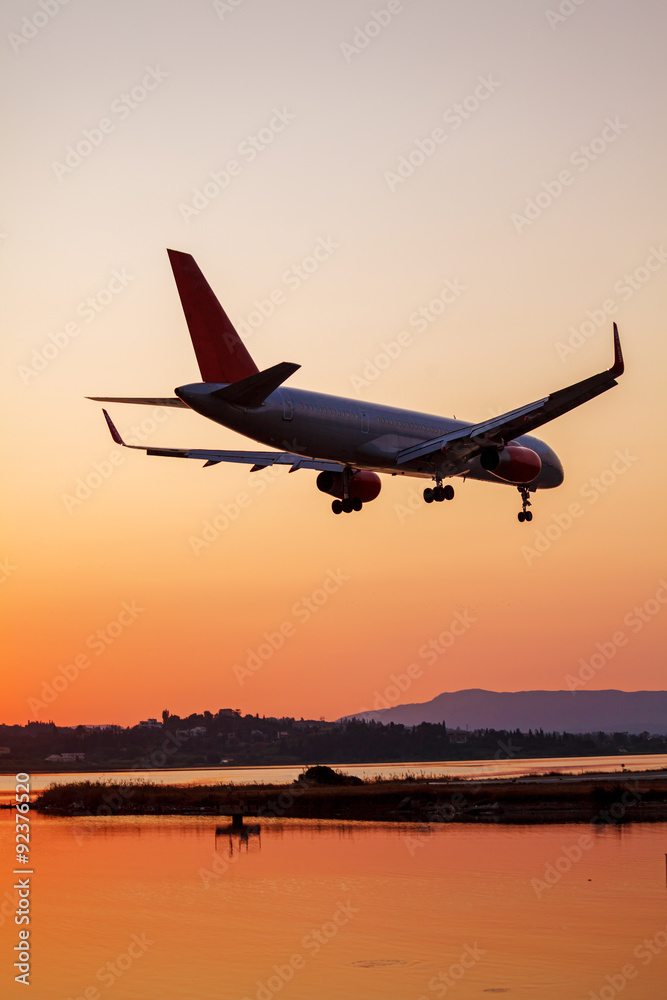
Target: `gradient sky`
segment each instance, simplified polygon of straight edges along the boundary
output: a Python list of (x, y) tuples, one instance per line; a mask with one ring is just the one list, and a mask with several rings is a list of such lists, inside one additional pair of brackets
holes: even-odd
[[(366, 2), (355, 0), (71, 2), (8, 2), (2, 6), (7, 133), (1, 250), (4, 258), (5, 537), (1, 571), (4, 629), (9, 648), (2, 676), (2, 722), (131, 723), (148, 716), (236, 707), (252, 713), (330, 718), (399, 701), (423, 701), (461, 687), (562, 689), (574, 680), (591, 688), (664, 689), (665, 600), (664, 455), (666, 341), (663, 318), (667, 253), (664, 51), (667, 10), (659, 0), (587, 0), (565, 17), (554, 0)], [(164, 248), (192, 252), (262, 368), (287, 359), (303, 365), (290, 384), (474, 420), (524, 404), (611, 365), (611, 320), (619, 322), (628, 369), (617, 388), (539, 431), (564, 461), (564, 486), (536, 495), (532, 524), (518, 524), (519, 496), (512, 487), (460, 482), (453, 503), (424, 506), (420, 481), (384, 478), (381, 496), (360, 514), (335, 518), (312, 473), (259, 473), (117, 452), (91, 395), (166, 395), (199, 375)], [(122, 432), (157, 446), (247, 447), (248, 441), (192, 413), (116, 405), (110, 409)], [(448, 282), (460, 293), (419, 329), (409, 317), (438, 297)], [(413, 339), (381, 372), (371, 366), (404, 329)], [(252, 312), (277, 288), (285, 300), (259, 323)], [(299, 269), (318, 244), (329, 248), (313, 274)]]

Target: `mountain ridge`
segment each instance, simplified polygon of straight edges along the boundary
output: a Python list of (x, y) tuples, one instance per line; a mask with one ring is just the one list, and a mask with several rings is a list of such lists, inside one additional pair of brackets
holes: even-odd
[(391, 722), (413, 726), (423, 722), (444, 723), (452, 729), (544, 730), (550, 732), (594, 732), (667, 733), (667, 691), (623, 691), (618, 689), (555, 691), (541, 689), (513, 692), (498, 692), (476, 687), (453, 692), (443, 692), (429, 701), (382, 706), (380, 697), (376, 698), (377, 708), (347, 715), (340, 718), (373, 720), (387, 724)]

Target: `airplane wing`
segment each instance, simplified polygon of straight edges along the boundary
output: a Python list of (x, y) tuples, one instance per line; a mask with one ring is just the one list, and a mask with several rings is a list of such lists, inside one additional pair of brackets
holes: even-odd
[(617, 384), (616, 378), (624, 372), (624, 365), (617, 326), (615, 322), (613, 326), (614, 350), (614, 363), (611, 368), (551, 394), (544, 398), (478, 424), (463, 427), (438, 437), (404, 449), (397, 456), (397, 465), (422, 457), (444, 452), (447, 467), (458, 468), (477, 455), (486, 447), (500, 447), (517, 437), (530, 433), (537, 428), (600, 394)]
[(151, 447), (127, 444), (122, 438), (106, 410), (102, 409), (112, 437), (117, 445), (144, 451), (150, 456), (189, 458), (204, 461), (206, 467), (226, 462), (250, 465), (253, 472), (274, 465), (291, 465), (290, 472), (303, 468), (321, 471), (341, 472), (345, 467), (344, 463), (310, 458), (287, 452), (251, 451), (230, 451), (203, 449), (169, 448)]

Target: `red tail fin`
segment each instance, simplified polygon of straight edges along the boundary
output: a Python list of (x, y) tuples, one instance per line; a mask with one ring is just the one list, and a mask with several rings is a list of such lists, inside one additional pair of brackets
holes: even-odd
[(224, 311), (192, 256), (186, 253), (167, 250), (202, 377), (203, 382), (234, 382), (257, 373), (258, 369), (234, 327)]

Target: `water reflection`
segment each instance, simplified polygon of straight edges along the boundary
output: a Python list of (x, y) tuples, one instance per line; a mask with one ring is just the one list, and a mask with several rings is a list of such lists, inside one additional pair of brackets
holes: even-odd
[[(612, 996), (608, 991), (624, 977), (623, 1000), (663, 1000), (667, 921), (664, 857), (667, 823), (593, 829), (585, 824), (542, 827), (457, 826), (449, 824), (384, 824), (267, 820), (243, 828), (202, 817), (35, 818), (34, 822), (33, 995), (37, 1000), (99, 1000), (108, 996), (120, 1000), (331, 1000), (342, 996), (358, 1000), (431, 1000), (449, 995), (462, 1000), (504, 990), (515, 998), (556, 1000)], [(0, 851), (8, 872), (14, 833), (13, 816), (0, 815)], [(4, 957), (11, 952), (15, 930), (11, 920), (1, 916)]]
[(240, 819), (235, 817), (231, 824), (215, 827), (215, 847), (216, 851), (220, 850), (223, 838), (227, 841), (228, 849), (230, 856), (243, 847), (247, 853), (251, 845), (258, 850), (261, 850), (261, 825), (247, 823)]

